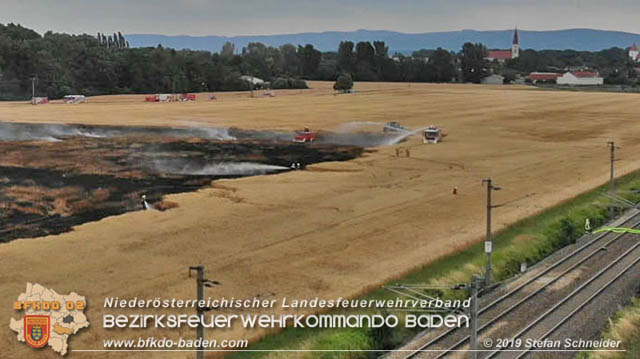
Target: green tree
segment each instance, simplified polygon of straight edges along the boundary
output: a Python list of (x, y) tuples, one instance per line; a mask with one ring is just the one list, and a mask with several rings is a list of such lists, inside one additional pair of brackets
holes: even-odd
[(358, 64), (362, 63), (372, 67), (374, 64), (375, 49), (373, 47), (370, 42), (358, 42), (356, 46), (356, 60)]
[(481, 80), (488, 75), (488, 61), (486, 60), (487, 50), (483, 44), (478, 43), (474, 44), (470, 43), (465, 43), (462, 48), (461, 59), (462, 77), (465, 82), (480, 83)]
[(450, 82), (454, 77), (455, 79), (456, 71), (454, 61), (454, 56), (449, 52), (439, 47), (436, 51), (432, 52), (429, 58), (429, 64), (433, 66), (434, 75), (433, 77), (433, 81), (438, 82)]
[(360, 81), (375, 81), (379, 78), (376, 72), (375, 55), (375, 50), (370, 42), (358, 42), (356, 46), (356, 79)]
[(337, 62), (339, 70), (346, 72), (352, 73), (354, 68), (353, 68), (355, 60), (354, 55), (354, 43), (350, 41), (341, 41), (338, 49)]
[(302, 75), (308, 78), (312, 78), (316, 73), (318, 69), (321, 59), (321, 52), (315, 49), (312, 44), (308, 44), (303, 47), (301, 46), (298, 47), (298, 55), (301, 60), (302, 68)]
[(353, 85), (353, 80), (350, 74), (346, 73), (342, 73), (344, 74), (339, 75), (336, 81), (333, 86), (334, 90), (345, 92), (346, 92), (352, 89)]
[(388, 48), (384, 41), (374, 41), (373, 44), (375, 54), (374, 56), (374, 60), (377, 76), (377, 80), (383, 79), (383, 71), (385, 63), (389, 61), (388, 56)]
[(295, 46), (291, 44), (285, 44), (280, 47), (280, 52), (282, 56), (283, 60), (283, 72), (291, 76), (298, 76), (302, 74), (301, 61), (297, 53), (297, 50)]
[(376, 57), (381, 58), (387, 58), (388, 56), (388, 45), (387, 47), (384, 41), (374, 41), (373, 44), (375, 55)]
[(232, 57), (234, 55), (235, 49), (235, 45), (232, 43), (228, 41), (222, 46), (221, 52), (221, 56), (228, 58)]

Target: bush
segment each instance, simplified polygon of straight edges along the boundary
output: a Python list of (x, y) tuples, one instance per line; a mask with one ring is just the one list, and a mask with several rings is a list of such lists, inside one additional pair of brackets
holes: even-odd
[(279, 77), (274, 79), (271, 83), (271, 89), (307, 89), (308, 87), (305, 81), (300, 79)]
[(251, 90), (251, 83), (247, 81), (242, 80), (239, 78), (231, 78), (226, 81), (222, 83), (221, 84), (218, 89), (222, 91), (247, 91)]
[(271, 88), (274, 89), (287, 89), (288, 87), (288, 83), (286, 79), (282, 78), (275, 78), (271, 83)]
[(353, 88), (353, 80), (351, 76), (351, 75), (344, 73), (339, 76), (338, 77), (334, 85), (334, 90), (346, 92)]
[(293, 83), (292, 88), (299, 89), (308, 89), (308, 87), (305, 81), (301, 79), (292, 79)]

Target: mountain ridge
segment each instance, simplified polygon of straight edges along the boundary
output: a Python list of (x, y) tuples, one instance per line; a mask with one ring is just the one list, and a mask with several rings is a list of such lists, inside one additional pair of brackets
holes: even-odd
[[(297, 45), (312, 44), (321, 51), (336, 51), (340, 41), (348, 40), (356, 42), (380, 40), (386, 42), (390, 52), (409, 53), (415, 50), (442, 48), (458, 52), (465, 42), (482, 42), (490, 49), (510, 49), (513, 30), (491, 30), (483, 31), (467, 29), (454, 31), (415, 33), (408, 33), (386, 30), (370, 30), (362, 29), (353, 31), (333, 31), (267, 35), (219, 36), (160, 35), (154, 34), (126, 34), (127, 39), (132, 47), (145, 47), (161, 45), (168, 48), (202, 50), (218, 52), (224, 43), (229, 41), (235, 44), (237, 52), (251, 42), (261, 42), (269, 46), (280, 46), (287, 43)], [(640, 42), (640, 34), (619, 31), (584, 28), (558, 30), (518, 30), (522, 49), (559, 50), (571, 49), (579, 51), (597, 51), (613, 47), (628, 48), (635, 42)]]

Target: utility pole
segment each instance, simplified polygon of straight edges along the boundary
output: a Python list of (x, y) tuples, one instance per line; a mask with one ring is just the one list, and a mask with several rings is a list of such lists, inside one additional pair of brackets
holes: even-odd
[[(614, 141), (610, 141), (609, 140), (608, 145), (610, 149), (610, 188), (609, 190), (611, 195), (614, 195), (615, 189), (614, 171), (615, 153), (615, 149), (616, 149)], [(614, 201), (611, 201), (609, 209), (609, 215), (612, 219), (615, 215), (615, 208), (613, 202)]]
[(197, 309), (197, 314), (199, 318), (199, 321), (197, 329), (197, 340), (198, 344), (197, 351), (197, 359), (204, 359), (204, 349), (203, 345), (204, 335), (204, 328), (202, 323), (205, 310), (206, 311), (212, 310), (210, 308), (206, 308), (200, 304), (204, 301), (204, 287), (212, 287), (216, 285), (220, 285), (221, 283), (217, 281), (212, 281), (204, 278), (204, 265), (189, 266), (189, 277), (191, 277), (192, 271), (196, 271), (197, 293), (197, 298), (198, 302)]
[(470, 314), (471, 328), (470, 340), (471, 348), (471, 359), (478, 359), (478, 294), (481, 287), (485, 279), (473, 274), (471, 284), (471, 291), (472, 289), (471, 300)]
[(197, 271), (197, 276), (196, 280), (197, 284), (197, 298), (198, 302), (197, 309), (197, 314), (200, 319), (197, 329), (197, 337), (198, 343), (197, 359), (203, 359), (203, 348), (202, 343), (204, 335), (203, 334), (203, 329), (202, 320), (204, 313), (204, 308), (200, 306), (200, 302), (204, 299), (204, 266), (199, 265), (195, 266), (189, 267), (189, 276), (191, 276), (192, 269), (193, 270)]
[(501, 189), (500, 187), (493, 185), (491, 178), (486, 178), (481, 182), (487, 184), (487, 216), (485, 248), (485, 252), (487, 255), (487, 263), (485, 276), (486, 286), (489, 287), (492, 281), (492, 256), (493, 246), (491, 226), (491, 211), (494, 206), (492, 206), (492, 191)]
[(37, 77), (35, 76), (33, 76), (31, 80), (32, 80), (32, 105), (35, 105), (35, 85)]

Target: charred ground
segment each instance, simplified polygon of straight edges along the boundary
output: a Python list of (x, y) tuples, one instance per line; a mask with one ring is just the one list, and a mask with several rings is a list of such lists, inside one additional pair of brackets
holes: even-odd
[(292, 143), (290, 134), (285, 133), (193, 128), (179, 129), (133, 127), (39, 125), (27, 124), (1, 124), (0, 129), (0, 152), (4, 153), (0, 160), (0, 243), (20, 238), (41, 236), (68, 231), (75, 225), (142, 208), (140, 198), (145, 193), (149, 202), (161, 209), (169, 207), (161, 198), (167, 194), (197, 190), (217, 179), (238, 177), (287, 171), (293, 163), (300, 163), (303, 169), (306, 165), (327, 161), (343, 161), (353, 159), (362, 153), (363, 147), (350, 145), (326, 143), (306, 144)]

